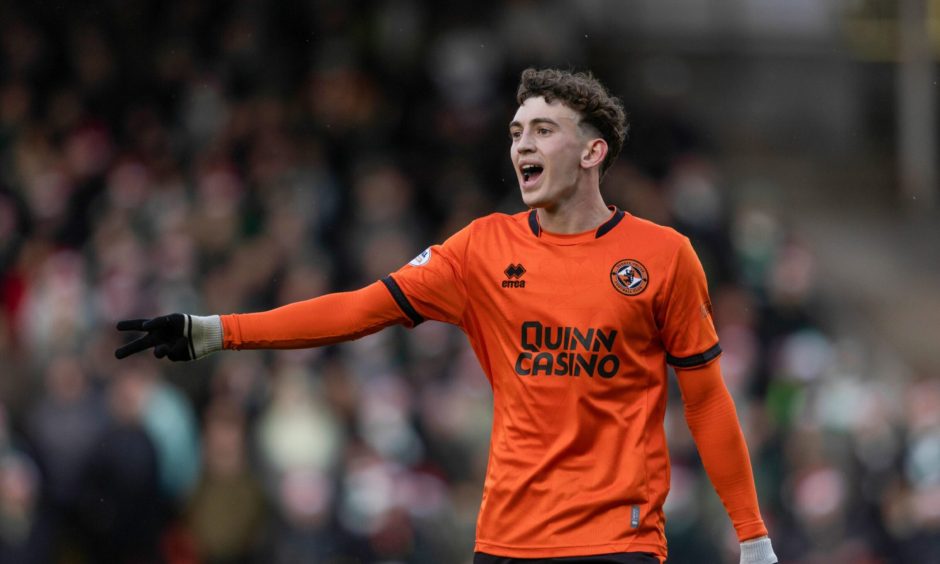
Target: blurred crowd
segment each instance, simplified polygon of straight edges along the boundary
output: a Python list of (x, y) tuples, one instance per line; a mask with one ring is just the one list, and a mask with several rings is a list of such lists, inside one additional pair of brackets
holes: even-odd
[[(117, 362), (115, 321), (178, 311), (201, 314), (256, 311), (373, 282), (482, 214), (521, 211), (506, 135), (518, 74), (528, 64), (590, 67), (617, 92), (629, 91), (630, 74), (617, 63), (618, 42), (586, 8), (518, 1), (427, 4), (413, 0), (358, 1), (152, 0), (136, 2), (2, 4), (0, 16), (0, 563), (469, 563), (486, 462), (491, 410), (490, 388), (460, 330), (439, 323), (387, 330), (352, 343), (317, 350), (219, 353), (199, 363), (173, 364), (142, 355)], [(827, 305), (818, 296), (812, 248), (770, 208), (739, 202), (707, 135), (651, 99), (624, 97), (634, 126), (624, 154), (602, 183), (606, 199), (636, 215), (673, 226), (690, 237), (708, 272), (722, 348), (721, 364), (749, 442), (764, 516), (783, 563), (940, 562), (940, 382), (919, 377), (888, 350), (842, 337), (827, 327)], [(674, 388), (666, 420), (674, 469), (667, 511), (670, 562), (735, 562), (738, 550), (732, 527), (700, 464)]]

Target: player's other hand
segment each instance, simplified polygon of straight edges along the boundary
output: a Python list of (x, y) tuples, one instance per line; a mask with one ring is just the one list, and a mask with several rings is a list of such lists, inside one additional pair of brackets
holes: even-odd
[(117, 330), (146, 332), (146, 334), (122, 346), (115, 351), (116, 358), (121, 359), (152, 347), (155, 358), (168, 358), (172, 361), (188, 361), (198, 359), (222, 349), (222, 325), (218, 315), (204, 317), (178, 313), (175, 313), (149, 319), (124, 320), (117, 323)]

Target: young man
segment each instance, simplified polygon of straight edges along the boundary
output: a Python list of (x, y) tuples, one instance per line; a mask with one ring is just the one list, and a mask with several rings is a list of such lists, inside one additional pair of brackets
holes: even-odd
[(749, 459), (735, 410), (716, 361), (721, 351), (713, 324), (704, 272), (687, 238), (604, 204), (599, 182), (621, 149), (627, 125), (622, 107), (590, 74), (529, 69), (523, 72), (517, 96), (519, 107), (509, 127), (510, 154), (528, 212), (479, 218), (441, 244), (428, 248), (402, 269), (361, 290), (324, 296), (261, 313), (201, 317), (181, 314), (118, 323), (118, 330), (146, 330), (148, 334), (117, 350), (118, 359), (153, 346), (156, 357), (190, 361), (221, 349), (313, 347), (354, 339), (397, 323), (412, 327), (428, 319), (456, 324), (465, 331), (494, 391), (494, 417), (489, 459), (476, 535), (474, 563), (509, 563), (518, 561), (640, 563), (666, 560), (663, 506), (669, 487), (669, 464), (663, 424), (667, 393), (667, 363), (675, 367), (688, 421), (708, 475), (726, 508), (741, 542), (741, 563), (769, 564), (777, 561), (759, 511)]

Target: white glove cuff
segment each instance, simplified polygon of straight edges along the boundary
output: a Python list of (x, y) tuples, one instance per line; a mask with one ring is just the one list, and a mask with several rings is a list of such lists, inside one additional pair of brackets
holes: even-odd
[(773, 564), (778, 562), (777, 558), (773, 550), (770, 538), (766, 536), (741, 543), (741, 551), (740, 564)]
[(191, 315), (191, 341), (193, 349), (193, 358), (198, 359), (208, 355), (214, 352), (222, 350), (223, 346), (223, 333), (220, 315), (204, 316), (197, 316)]

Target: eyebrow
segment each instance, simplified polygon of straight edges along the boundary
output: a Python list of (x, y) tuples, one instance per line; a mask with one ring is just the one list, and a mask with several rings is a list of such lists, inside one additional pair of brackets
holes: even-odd
[[(538, 117), (530, 120), (529, 123), (533, 125), (543, 123), (560, 127), (559, 123), (549, 118), (545, 117)], [(508, 125), (509, 129), (516, 127), (522, 127), (522, 123), (514, 120)]]

